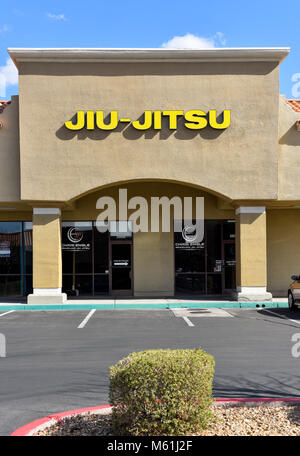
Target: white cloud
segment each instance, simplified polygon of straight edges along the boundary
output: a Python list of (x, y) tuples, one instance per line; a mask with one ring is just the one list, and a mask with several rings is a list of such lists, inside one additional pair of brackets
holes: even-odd
[(217, 45), (218, 43), (218, 41), (221, 45), (225, 46), (226, 45), (226, 41), (224, 33), (220, 32), (218, 32), (215, 34), (215, 38)]
[(65, 21), (67, 20), (64, 14), (58, 14), (46, 13), (46, 16), (51, 19), (59, 21)]
[(6, 87), (10, 85), (14, 85), (18, 84), (18, 73), (16, 68), (13, 62), (9, 57), (6, 62), (6, 65), (2, 66), (0, 66), (0, 96), (5, 96), (5, 91)]
[(197, 36), (189, 33), (185, 35), (181, 36), (175, 36), (171, 39), (160, 46), (163, 48), (171, 48), (192, 49), (201, 49), (212, 48), (216, 47), (221, 44), (225, 46), (226, 42), (223, 32), (217, 32), (213, 37), (209, 38)]

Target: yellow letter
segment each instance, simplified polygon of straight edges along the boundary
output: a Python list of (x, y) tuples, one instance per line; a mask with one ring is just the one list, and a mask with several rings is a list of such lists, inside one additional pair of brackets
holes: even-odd
[(94, 130), (95, 128), (95, 119), (94, 112), (92, 111), (87, 111), (86, 118), (86, 122), (87, 130)]
[(72, 123), (72, 121), (66, 121), (65, 124), (66, 128), (67, 128), (70, 130), (81, 130), (85, 125), (85, 112), (83, 111), (78, 111), (77, 114), (77, 123), (75, 124)]
[(163, 115), (168, 116), (169, 116), (169, 128), (172, 129), (177, 129), (177, 117), (183, 115), (183, 111), (179, 110), (165, 110), (167, 111), (163, 111)]
[(210, 110), (209, 113), (209, 123), (212, 128), (217, 129), (224, 129), (228, 128), (231, 122), (231, 110), (224, 110), (223, 113), (223, 121), (221, 124), (217, 123), (217, 119), (216, 110)]
[(110, 122), (109, 124), (105, 124), (104, 121), (104, 115), (103, 111), (96, 111), (96, 123), (98, 128), (102, 130), (111, 130), (115, 129), (118, 125), (118, 111), (111, 111), (110, 115), (111, 117)]
[(205, 128), (207, 126), (208, 122), (206, 118), (206, 114), (204, 111), (198, 110), (190, 110), (185, 113), (185, 120), (192, 123), (184, 123), (187, 128), (196, 130)]
[(161, 111), (154, 111), (154, 129), (157, 130), (161, 130)]
[(139, 130), (146, 130), (152, 127), (152, 111), (145, 111), (144, 116), (144, 124), (142, 124), (137, 120), (132, 122), (132, 126), (136, 129)]

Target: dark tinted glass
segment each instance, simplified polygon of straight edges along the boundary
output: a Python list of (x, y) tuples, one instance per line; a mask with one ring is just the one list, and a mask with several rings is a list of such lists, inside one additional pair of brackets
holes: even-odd
[(217, 272), (220, 268), (222, 261), (222, 247), (221, 230), (222, 222), (218, 221), (206, 221), (206, 237), (207, 259), (207, 272)]
[(95, 275), (94, 278), (94, 294), (97, 295), (104, 295), (109, 293), (109, 276), (108, 274), (104, 275)]
[(228, 244), (224, 244), (224, 248), (225, 268), (225, 289), (235, 289), (236, 287), (236, 268), (235, 247), (235, 243), (226, 243)]
[(14, 276), (8, 275), (0, 276), (0, 296), (22, 296), (23, 294), (22, 282), (21, 277), (20, 275)]
[(0, 274), (21, 274), (22, 254), (22, 233), (21, 235), (22, 227), (22, 222), (0, 222)]
[(114, 268), (112, 274), (112, 290), (130, 290), (131, 288), (131, 270), (128, 268)]
[(175, 279), (175, 287), (177, 293), (200, 294), (205, 294), (205, 274), (176, 274)]
[(92, 294), (92, 275), (63, 275), (63, 292), (70, 296), (78, 296), (82, 295), (86, 296)]
[(235, 223), (236, 222), (228, 220), (230, 221), (225, 221), (223, 225), (223, 239), (226, 240), (234, 240), (235, 238)]
[(92, 273), (92, 222), (62, 222), (62, 254), (63, 274), (69, 273), (76, 274)]
[(203, 240), (201, 243), (193, 243), (187, 242), (183, 237), (182, 232), (174, 232), (175, 252), (175, 272), (205, 272), (205, 245)]
[(222, 275), (220, 274), (208, 274), (207, 277), (207, 293), (210, 294), (221, 294), (222, 292)]
[[(174, 232), (175, 263), (175, 287), (177, 293), (211, 294), (220, 295), (223, 291), (223, 284), (225, 289), (235, 289), (235, 225), (234, 220), (205, 220), (205, 238), (201, 245), (194, 245), (187, 240), (191, 238), (191, 232)], [(203, 275), (197, 274), (201, 272)]]
[(105, 273), (109, 268), (109, 235), (108, 231), (104, 233), (99, 232), (95, 226), (94, 231), (94, 269), (95, 273)]
[(112, 267), (130, 267), (131, 265), (131, 244), (112, 244)]
[(22, 279), (23, 281), (23, 291), (24, 295), (32, 294), (33, 292), (32, 275), (24, 275)]
[(24, 222), (23, 225), (23, 269), (25, 274), (32, 274), (32, 255), (33, 251), (32, 250), (32, 223), (30, 222)]

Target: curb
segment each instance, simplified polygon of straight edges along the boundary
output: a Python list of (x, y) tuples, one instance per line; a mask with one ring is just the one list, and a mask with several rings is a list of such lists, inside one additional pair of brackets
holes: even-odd
[[(57, 413), (35, 420), (24, 425), (18, 428), (9, 435), (14, 436), (31, 436), (38, 431), (48, 427), (63, 418), (68, 417), (73, 415), (86, 414), (90, 412), (99, 412), (105, 414), (111, 410), (112, 406), (108, 404), (105, 405), (83, 408)], [(252, 405), (272, 403), (295, 403), (300, 404), (300, 398), (286, 398), (218, 398), (215, 401), (219, 404), (236, 404), (237, 406), (243, 404), (248, 406)]]
[(34, 304), (36, 305), (24, 304), (0, 304), (0, 311), (26, 311), (61, 310), (89, 310), (93, 309), (102, 310), (108, 310), (151, 309), (169, 309), (170, 307), (175, 308), (214, 308), (233, 309), (231, 308), (240, 309), (250, 309), (257, 308), (261, 310), (265, 308), (288, 308), (288, 302), (234, 302), (222, 303), (218, 302), (196, 303), (195, 302), (191, 303), (176, 303), (168, 302), (170, 303), (144, 304), (99, 304), (46, 304), (42, 305)]
[(88, 413), (92, 411), (96, 412), (100, 410), (105, 411), (109, 411), (112, 407), (109, 405), (103, 405), (101, 406), (97, 406), (91, 407), (72, 410), (54, 414), (35, 420), (24, 425), (18, 428), (9, 435), (14, 436), (30, 436), (39, 430), (43, 429), (53, 424), (57, 421), (63, 418), (74, 415)]

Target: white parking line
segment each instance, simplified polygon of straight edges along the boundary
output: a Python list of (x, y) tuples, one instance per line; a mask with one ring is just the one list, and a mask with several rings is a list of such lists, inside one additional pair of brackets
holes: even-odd
[(96, 309), (92, 309), (84, 319), (79, 325), (77, 328), (83, 328), (91, 317), (95, 313)]
[(291, 319), (285, 316), (286, 315), (281, 315), (274, 312), (270, 310), (266, 309), (264, 309), (264, 312), (266, 312), (276, 316), (287, 320), (295, 323), (300, 324), (300, 321), (298, 320)]
[(10, 313), (15, 312), (15, 310), (10, 310), (12, 311), (8, 311), (2, 314), (0, 314), (0, 318), (1, 317)]
[(184, 316), (182, 317), (184, 321), (189, 325), (187, 326), (193, 327), (195, 326), (189, 319), (188, 317)]

